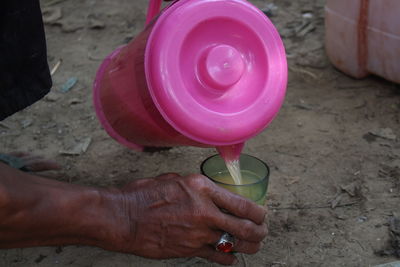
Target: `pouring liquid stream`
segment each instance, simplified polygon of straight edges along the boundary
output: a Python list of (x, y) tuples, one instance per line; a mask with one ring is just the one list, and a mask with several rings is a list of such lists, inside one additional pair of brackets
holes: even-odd
[(244, 183), (240, 167), (240, 154), (244, 146), (244, 143), (239, 144), (217, 147), (217, 150), (222, 158), (224, 159), (226, 166), (233, 181), (235, 185), (240, 185), (244, 184)]
[(240, 163), (239, 159), (231, 161), (226, 161), (225, 163), (230, 175), (231, 175), (232, 178), (234, 183), (237, 185), (242, 185), (243, 183), (243, 179), (240, 168)]

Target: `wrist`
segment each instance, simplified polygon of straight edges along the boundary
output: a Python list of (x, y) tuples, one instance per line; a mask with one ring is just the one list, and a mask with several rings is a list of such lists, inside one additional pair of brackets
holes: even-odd
[(96, 246), (101, 242), (102, 238), (101, 234), (104, 228), (102, 224), (101, 189), (90, 187), (80, 186), (62, 183), (44, 185), (39, 185), (37, 190), (40, 197), (36, 205), (25, 214), (28, 221), (31, 217), (35, 220), (29, 227), (31, 229), (33, 244), (25, 244), (29, 246), (34, 245), (70, 245), (75, 244)]
[[(113, 249), (111, 245), (116, 237), (120, 235), (122, 224), (123, 226), (123, 219), (121, 215), (121, 197), (117, 189), (111, 188), (80, 187), (59, 198), (58, 206), (62, 212), (59, 222), (56, 222), (63, 231), (57, 235), (68, 237), (64, 240), (58, 240), (66, 243), (64, 244), (77, 244), (101, 247), (107, 249)], [(55, 243), (60, 243), (56, 241)]]
[(129, 247), (132, 243), (130, 242), (134, 228), (131, 223), (132, 217), (129, 212), (129, 208), (127, 202), (123, 193), (120, 189), (112, 187), (104, 188), (97, 189), (97, 193), (98, 201), (94, 202), (91, 219), (92, 218), (96, 217), (95, 221), (92, 221), (88, 224), (90, 225), (92, 240), (96, 240), (96, 244), (88, 244), (104, 248), (104, 249), (118, 251), (131, 251)]
[[(105, 228), (104, 223), (104, 213), (102, 205), (102, 196), (101, 189), (90, 187), (80, 187), (58, 198), (58, 205), (61, 212), (59, 222), (54, 222), (59, 225), (61, 232), (55, 235), (66, 236), (66, 240), (59, 240), (67, 244), (75, 244), (99, 246), (103, 239), (103, 233)], [(56, 244), (58, 238), (56, 236)]]

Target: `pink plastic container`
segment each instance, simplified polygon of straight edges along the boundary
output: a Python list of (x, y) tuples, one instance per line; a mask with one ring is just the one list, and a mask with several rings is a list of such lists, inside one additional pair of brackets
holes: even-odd
[(180, 0), (172, 3), (153, 19), (161, 4), (161, 0), (151, 0), (149, 8), (148, 25), (136, 38), (127, 45), (116, 50), (103, 61), (97, 73), (94, 85), (94, 104), (99, 120), (110, 136), (126, 146), (140, 150), (145, 146), (176, 146), (181, 145), (204, 146), (225, 146), (244, 142), (262, 131), (274, 118), (283, 103), (287, 82), (287, 66), (284, 48), (278, 32), (265, 15), (249, 2), (242, 0)]
[(371, 74), (375, 74), (394, 82), (400, 83), (400, 0), (327, 0), (325, 12), (326, 36), (326, 51), (331, 61), (337, 68), (350, 75), (356, 78), (361, 78)]

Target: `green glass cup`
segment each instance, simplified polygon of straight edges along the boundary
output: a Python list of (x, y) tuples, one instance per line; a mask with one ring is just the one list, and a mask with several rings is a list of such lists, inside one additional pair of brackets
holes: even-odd
[(267, 164), (258, 158), (245, 154), (241, 154), (240, 159), (240, 168), (242, 176), (242, 184), (238, 185), (234, 183), (231, 177), (224, 161), (219, 155), (212, 156), (203, 161), (201, 165), (201, 173), (206, 176), (219, 186), (220, 186), (232, 192), (252, 200), (260, 205), (264, 205), (268, 186), (270, 170)]

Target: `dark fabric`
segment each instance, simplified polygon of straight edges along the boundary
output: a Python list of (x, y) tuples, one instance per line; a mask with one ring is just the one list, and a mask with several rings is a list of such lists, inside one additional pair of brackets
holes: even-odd
[(46, 44), (41, 12), (39, 2), (39, 0), (1, 0), (0, 5), (0, 120), (1, 120), (30, 105), (40, 99), (49, 92), (52, 85), (51, 78), (47, 61)]

